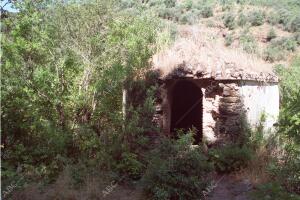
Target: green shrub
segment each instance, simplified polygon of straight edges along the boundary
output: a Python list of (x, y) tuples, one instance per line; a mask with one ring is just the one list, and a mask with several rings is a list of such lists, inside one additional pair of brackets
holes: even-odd
[(203, 192), (210, 182), (208, 173), (212, 171), (213, 167), (208, 161), (208, 159), (199, 148), (192, 148), (191, 145), (193, 142), (193, 136), (191, 133), (183, 135), (177, 140), (164, 138), (158, 148), (152, 152), (147, 170), (143, 178), (143, 183), (146, 194), (153, 199), (165, 200), (172, 199), (203, 199), (204, 195)]
[(133, 153), (127, 152), (123, 152), (125, 153), (122, 153), (120, 162), (118, 163), (117, 168), (121, 174), (125, 175), (130, 178), (134, 179), (138, 179), (141, 177), (143, 170), (143, 165), (139, 160), (137, 155)]
[(227, 34), (225, 38), (225, 46), (229, 46), (233, 43), (234, 39), (232, 34)]
[(291, 12), (289, 10), (285, 9), (281, 9), (278, 11), (279, 15), (279, 19), (278, 23), (283, 25), (284, 28), (288, 30), (288, 26), (291, 20)]
[(189, 11), (183, 14), (179, 17), (179, 22), (182, 24), (191, 24), (195, 23), (196, 18), (197, 18), (194, 12), (193, 11)]
[(257, 45), (253, 36), (249, 33), (242, 33), (242, 35), (240, 37), (240, 43), (242, 46), (243, 50), (247, 52), (248, 53), (256, 53), (257, 49)]
[(190, 10), (194, 7), (194, 1), (192, 0), (184, 0), (180, 5), (182, 8), (189, 11)]
[(222, 7), (222, 11), (228, 11), (232, 10), (232, 9), (234, 5), (234, 1), (232, 0), (220, 0), (221, 5)]
[[(297, 193), (300, 194), (300, 156), (299, 158), (300, 153), (300, 149), (299, 144), (295, 143), (287, 143), (286, 148), (286, 154), (284, 160), (284, 164), (282, 165), (278, 164), (278, 168), (274, 171), (278, 178), (289, 191), (292, 191)], [(296, 117), (298, 117), (298, 119), (300, 119), (300, 115)]]
[(71, 179), (71, 183), (73, 187), (77, 188), (78, 187), (84, 183), (84, 180), (88, 172), (86, 167), (83, 163), (79, 163), (79, 164), (67, 166), (66, 168)]
[(271, 46), (274, 47), (279, 47), (284, 50), (291, 51), (295, 51), (297, 46), (297, 42), (291, 38), (281, 38), (277, 40), (274, 40), (271, 42)]
[(238, 17), (237, 24), (242, 27), (246, 25), (247, 23), (247, 17), (242, 13), (240, 13)]
[(299, 15), (295, 17), (290, 21), (290, 22), (288, 26), (288, 30), (292, 32), (300, 32), (300, 15)]
[(267, 22), (272, 25), (275, 25), (279, 23), (280, 19), (280, 15), (276, 12), (270, 12), (267, 17)]
[(203, 6), (200, 10), (200, 15), (204, 18), (212, 17), (213, 15), (213, 10), (211, 6)]
[(267, 36), (267, 40), (270, 41), (275, 38), (277, 37), (275, 30), (272, 28), (271, 28), (268, 33)]
[(260, 11), (254, 11), (248, 14), (248, 19), (251, 25), (254, 26), (259, 26), (263, 24), (264, 23), (264, 19), (265, 15), (264, 12)]
[(295, 194), (288, 193), (279, 183), (275, 182), (272, 182), (270, 183), (259, 185), (255, 191), (251, 192), (251, 197), (255, 200), (267, 199), (278, 200), (299, 200), (300, 198), (300, 196), (299, 196)]
[(231, 13), (224, 15), (223, 18), (223, 22), (225, 26), (226, 27), (230, 30), (234, 29), (235, 27), (235, 15), (233, 14), (229, 14)]
[(171, 7), (175, 7), (176, 3), (176, 0), (165, 0), (163, 1), (166, 6), (166, 7), (170, 8)]
[(214, 164), (215, 167), (218, 172), (229, 173), (227, 172), (237, 171), (241, 169), (243, 167), (247, 166), (248, 162), (251, 160), (252, 156), (252, 152), (248, 147), (244, 146), (241, 147), (237, 145), (227, 145), (225, 146), (210, 150), (209, 155), (210, 155), (210, 159)]
[(175, 7), (168, 8), (166, 7), (161, 7), (163, 8), (159, 8), (157, 9), (158, 15), (159, 17), (170, 20), (177, 21), (179, 20), (179, 17), (181, 14), (179, 9)]
[(269, 46), (264, 50), (263, 55), (263, 59), (267, 61), (272, 62), (283, 60), (285, 58), (286, 52), (279, 47), (275, 47)]
[(295, 33), (293, 37), (295, 41), (296, 41), (299, 46), (300, 44), (300, 31), (299, 33)]
[(273, 62), (276, 61), (283, 60), (288, 52), (289, 51), (295, 51), (297, 46), (297, 42), (293, 39), (295, 38), (279, 38), (281, 39), (272, 40), (270, 45), (266, 48), (263, 54), (263, 58), (267, 61)]
[(281, 139), (285, 144), (285, 155), (278, 163), (278, 167), (275, 171), (275, 175), (279, 175), (279, 179), (288, 190), (296, 192), (300, 194), (300, 130), (300, 94), (299, 90), (300, 78), (300, 58), (296, 58), (292, 63), (289, 69), (283, 66), (279, 66), (275, 69), (277, 73), (281, 79), (280, 90), (282, 95), (281, 100), (281, 106), (282, 106), (279, 118), (279, 132)]

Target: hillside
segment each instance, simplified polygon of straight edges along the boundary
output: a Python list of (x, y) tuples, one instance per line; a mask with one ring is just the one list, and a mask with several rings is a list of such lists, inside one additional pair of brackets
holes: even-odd
[(284, 1), (276, 0), (238, 1), (190, 0), (188, 1), (162, 1), (149, 1), (148, 4), (164, 19), (170, 22), (171, 26), (180, 26), (184, 24), (189, 25), (201, 25), (201, 31), (208, 34), (213, 33), (213, 35), (210, 35), (212, 42), (221, 40), (224, 46), (235, 50), (239, 49), (253, 55), (266, 62), (274, 65), (279, 64), (287, 64), (294, 57), (299, 54), (300, 36), (299, 37), (300, 25), (300, 7), (299, 2), (295, 0)]
[[(300, 190), (300, 9), (300, 0), (85, 0), (63, 1), (57, 0), (17, 1), (3, 0), (1, 4), (1, 193), (1, 199), (60, 200), (128, 199), (181, 200), (231, 199), (250, 200), (272, 199), (277, 200), (299, 200)], [(269, 125), (273, 128), (266, 129), (267, 114), (262, 112), (253, 126), (244, 117), (251, 107), (254, 114), (258, 115), (253, 105), (267, 106), (278, 114)], [(176, 69), (187, 68), (188, 76), (167, 79)], [(204, 133), (215, 139), (214, 131), (225, 137), (225, 142), (208, 141)], [(252, 104), (246, 109), (240, 92), (244, 86), (248, 104)], [(188, 125), (182, 129), (176, 126), (183, 118)], [(175, 113), (175, 124), (173, 128), (171, 112)], [(206, 118), (215, 124), (206, 123), (206, 130), (203, 125)], [(171, 124), (165, 134), (164, 129), (166, 123)], [(186, 117), (193, 108), (196, 114)], [(209, 114), (204, 109), (204, 104), (210, 109)], [(184, 103), (190, 108), (181, 107)], [(179, 88), (175, 94), (176, 83)], [(225, 131), (231, 129), (231, 134)], [(173, 104), (174, 110), (168, 103)], [(199, 81), (195, 80), (199, 74)]]

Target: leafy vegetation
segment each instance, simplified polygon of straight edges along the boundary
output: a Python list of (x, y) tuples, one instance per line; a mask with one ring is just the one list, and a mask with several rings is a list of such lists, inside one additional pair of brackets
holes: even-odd
[(264, 19), (265, 17), (263, 12), (261, 11), (254, 11), (250, 13), (249, 14), (248, 18), (251, 25), (254, 26), (258, 26), (263, 24), (264, 23)]
[[(71, 187), (78, 188), (84, 184), (86, 175), (91, 171), (107, 172), (117, 177), (124, 177), (130, 182), (141, 181), (146, 195), (153, 199), (204, 199), (204, 193), (211, 181), (209, 174), (214, 171), (222, 173), (236, 172), (248, 167), (252, 167), (255, 159), (264, 162), (272, 181), (268, 184), (259, 185), (252, 197), (259, 199), (299, 199), (300, 189), (300, 105), (300, 59), (296, 57), (289, 67), (279, 66), (275, 69), (280, 78), (281, 100), (281, 110), (278, 129), (274, 137), (279, 140), (279, 144), (265, 139), (262, 123), (254, 132), (245, 129), (245, 142), (213, 148), (207, 152), (199, 146), (194, 148), (192, 133), (184, 134), (177, 140), (155, 135), (160, 132), (153, 121), (158, 83), (157, 74), (147, 72), (150, 66), (149, 60), (154, 53), (170, 44), (176, 36), (176, 25), (196, 24), (203, 19), (214, 28), (218, 26), (218, 21), (227, 33), (223, 34), (226, 46), (235, 46), (237, 38), (242, 49), (248, 53), (257, 54), (262, 51), (264, 60), (272, 63), (286, 60), (298, 53), (300, 42), (300, 5), (298, 0), (186, 0), (182, 1), (168, 0), (149, 0), (145, 1), (117, 0), (113, 1), (97, 0), (83, 1), (13, 1), (18, 13), (3, 12), (1, 28), (1, 63), (2, 67), (1, 86), (1, 157), (2, 189), (13, 183), (19, 183), (18, 188), (29, 183), (47, 184), (55, 182), (63, 170), (68, 171), (71, 178)], [(259, 49), (258, 40), (253, 32), (257, 28), (261, 28), (265, 23), (268, 32), (264, 35), (265, 49)], [(122, 96), (125, 89), (128, 95), (126, 109), (122, 103)], [(219, 4), (223, 8), (220, 15), (214, 13)], [(249, 13), (246, 6), (258, 7)], [(281, 155), (274, 155), (279, 148)], [(262, 149), (266, 155), (260, 156)], [(153, 141), (153, 134), (158, 141)]]
[[(30, 179), (45, 178), (50, 181), (54, 180), (63, 167), (69, 163), (77, 162), (81, 159), (91, 164), (98, 163), (105, 169), (115, 169), (126, 173), (130, 176), (137, 176), (141, 167), (137, 160), (136, 147), (130, 146), (130, 142), (142, 140), (140, 134), (149, 130), (149, 125), (147, 130), (138, 116), (143, 112), (152, 113), (146, 107), (151, 107), (152, 99), (150, 89), (146, 94), (140, 105), (131, 115), (130, 124), (124, 121), (121, 113), (122, 107), (122, 89), (126, 81), (136, 76), (139, 71), (149, 66), (148, 61), (156, 47), (157, 32), (159, 25), (159, 21), (153, 21), (153, 16), (145, 11), (136, 9), (137, 15), (119, 8), (118, 4), (101, 1), (96, 1), (79, 5), (75, 3), (59, 4), (34, 4), (25, 2), (18, 5), (20, 10), (17, 15), (5, 19), (2, 30), (5, 34), (2, 40), (3, 54), (2, 92), (1, 99), (3, 104), (1, 116), (3, 123), (2, 129), (3, 161), (2, 170), (3, 180), (9, 182), (11, 178), (20, 175), (15, 173), (16, 169), (21, 169), (23, 174), (30, 174)], [(40, 11), (40, 7), (47, 8)]]
[(208, 187), (210, 181), (208, 173), (213, 170), (213, 166), (208, 160), (208, 158), (199, 147), (194, 148), (190, 147), (193, 143), (193, 132), (181, 136), (178, 140), (163, 139), (160, 144), (160, 146), (156, 149), (152, 153), (149, 165), (144, 177), (145, 190), (149, 196), (153, 199), (204, 199), (204, 195), (203, 191)]
[(232, 14), (227, 14), (223, 16), (223, 20), (225, 27), (226, 27), (230, 30), (234, 29), (235, 27), (235, 16)]
[(246, 166), (248, 162), (252, 159), (251, 156), (252, 152), (251, 149), (246, 146), (241, 147), (237, 145), (228, 145), (223, 147), (222, 147), (215, 149), (214, 149), (209, 152), (211, 161), (213, 162), (218, 172), (227, 173), (235, 171), (239, 171), (242, 168)]

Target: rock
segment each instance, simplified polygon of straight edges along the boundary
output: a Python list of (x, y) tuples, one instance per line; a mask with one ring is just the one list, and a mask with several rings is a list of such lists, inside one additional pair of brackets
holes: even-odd
[(227, 96), (229, 97), (225, 97), (220, 100), (221, 102), (228, 103), (240, 103), (241, 101), (242, 100), (238, 97), (233, 97)]

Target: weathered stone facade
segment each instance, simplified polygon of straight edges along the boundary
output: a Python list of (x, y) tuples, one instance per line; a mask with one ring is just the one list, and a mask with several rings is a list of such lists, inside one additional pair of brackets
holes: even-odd
[[(208, 144), (217, 144), (235, 140), (242, 133), (242, 129), (245, 121), (247, 121), (247, 105), (244, 105), (244, 98), (241, 89), (246, 83), (240, 80), (225, 80), (203, 79), (169, 79), (164, 81), (160, 88), (161, 100), (157, 107), (157, 118), (164, 133), (169, 135), (173, 134), (171, 128), (172, 110), (174, 87), (179, 83), (183, 81), (191, 82), (197, 86), (202, 94), (202, 110), (198, 111), (203, 113), (202, 118), (198, 123), (202, 123), (202, 130), (200, 131), (202, 135), (202, 141), (204, 141)], [(263, 89), (268, 90), (268, 86), (263, 83), (253, 82), (254, 86), (266, 87)], [(184, 90), (182, 93), (182, 98), (186, 98)], [(279, 100), (279, 95), (275, 98), (275, 102)], [(264, 112), (264, 110), (257, 110), (257, 112)]]

